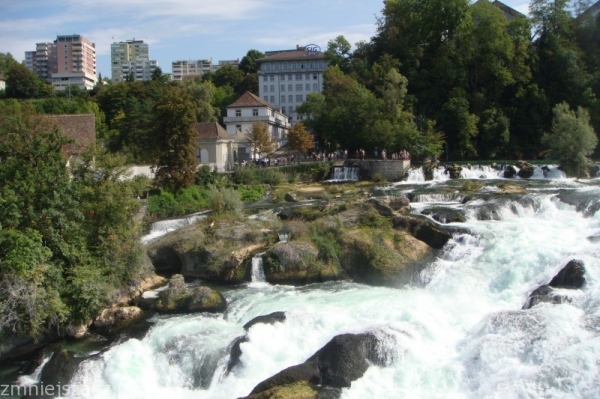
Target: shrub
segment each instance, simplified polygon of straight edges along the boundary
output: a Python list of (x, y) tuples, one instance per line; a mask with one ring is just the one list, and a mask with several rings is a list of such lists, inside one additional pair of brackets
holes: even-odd
[(232, 188), (212, 188), (210, 192), (210, 197), (211, 209), (218, 214), (229, 213), (237, 215), (241, 214), (241, 211), (243, 206), (238, 192)]
[(265, 191), (265, 187), (261, 185), (256, 185), (254, 186), (238, 186), (237, 189), (239, 193), (242, 202), (252, 202), (260, 200), (264, 195)]
[(371, 179), (373, 182), (378, 183), (384, 183), (388, 181), (386, 179), (381, 173), (377, 172), (375, 173), (374, 173)]

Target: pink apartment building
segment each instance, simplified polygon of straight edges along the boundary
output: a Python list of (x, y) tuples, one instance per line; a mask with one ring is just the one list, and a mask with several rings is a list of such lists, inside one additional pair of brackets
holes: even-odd
[(74, 34), (75, 35), (59, 35), (53, 43), (36, 43), (36, 52), (26, 52), (26, 65), (38, 75), (52, 85), (56, 91), (66, 90), (70, 85), (75, 85), (82, 89), (92, 89), (97, 82), (96, 71), (96, 52), (95, 45), (83, 36)]

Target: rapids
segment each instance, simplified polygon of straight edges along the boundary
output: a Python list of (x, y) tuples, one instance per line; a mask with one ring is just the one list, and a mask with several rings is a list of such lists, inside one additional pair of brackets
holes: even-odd
[[(587, 217), (574, 206), (558, 201), (558, 189), (577, 191), (598, 190), (599, 180), (577, 182), (567, 179), (513, 180), (529, 188), (528, 201), (511, 200), (497, 203), (493, 219), (481, 218), (479, 212), (473, 211), (483, 199), (463, 204), (455, 183), (437, 174), (438, 180), (426, 183), (414, 171), (411, 180), (380, 189), (379, 196), (428, 189), (432, 197), (413, 204), (415, 214), (432, 205), (464, 210), (468, 222), (456, 224), (467, 228), (468, 233), (457, 233), (439, 254), (437, 260), (425, 268), (416, 280), (401, 289), (374, 287), (348, 282), (337, 282), (298, 287), (251, 283), (225, 292), (229, 309), (222, 315), (199, 314), (155, 317), (153, 327), (143, 339), (130, 339), (112, 347), (96, 358), (84, 361), (70, 385), (72, 397), (101, 398), (235, 398), (245, 396), (260, 382), (287, 367), (303, 362), (337, 334), (371, 331), (390, 337), (383, 347), (392, 363), (387, 367), (371, 366), (364, 376), (342, 391), (345, 398), (600, 398), (600, 247), (586, 238), (600, 234), (600, 211)], [(585, 263), (587, 283), (581, 290), (571, 290), (572, 302), (557, 305), (542, 303), (528, 310), (521, 310), (529, 294), (539, 286), (547, 283), (570, 259), (580, 259)], [(246, 333), (242, 326), (254, 317), (285, 310), (287, 318), (283, 323), (253, 325), (248, 332), (248, 342), (242, 343), (240, 363), (227, 375), (226, 368), (232, 341)], [(491, 194), (497, 189), (498, 175), (481, 178)], [(477, 170), (483, 177), (489, 171)]]

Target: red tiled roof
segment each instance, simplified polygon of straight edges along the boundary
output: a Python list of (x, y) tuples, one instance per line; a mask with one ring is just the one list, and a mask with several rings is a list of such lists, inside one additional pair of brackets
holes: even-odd
[(206, 122), (204, 123), (196, 123), (196, 129), (198, 134), (198, 138), (203, 139), (234, 139), (221, 125), (216, 122)]
[(51, 120), (54, 125), (59, 127), (61, 133), (74, 141), (74, 143), (67, 144), (61, 149), (67, 157), (80, 154), (95, 143), (96, 137), (95, 118), (95, 114), (64, 114), (62, 115), (47, 115), (46, 117)]
[(303, 50), (295, 50), (293, 51), (285, 51), (264, 57), (256, 60), (257, 62), (268, 61), (294, 60), (299, 60), (303, 59), (307, 60), (314, 59), (325, 59), (325, 55), (322, 51), (317, 54), (313, 55), (306, 55)]
[(252, 93), (247, 91), (233, 103), (227, 106), (226, 108), (254, 107), (263, 107), (265, 106), (273, 108), (271, 104)]

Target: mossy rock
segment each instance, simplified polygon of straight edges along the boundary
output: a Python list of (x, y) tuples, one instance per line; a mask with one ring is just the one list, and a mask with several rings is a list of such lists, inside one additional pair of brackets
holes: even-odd
[(277, 386), (265, 391), (247, 396), (246, 399), (316, 399), (319, 397), (318, 392), (306, 381), (300, 381), (292, 384)]
[(357, 229), (347, 231), (340, 237), (341, 247), (340, 263), (343, 268), (353, 280), (370, 285), (396, 286), (409, 283), (414, 274), (418, 273), (432, 259), (434, 252), (428, 245), (404, 232), (383, 233), (376, 230), (366, 229)]
[(337, 265), (324, 262), (318, 258), (319, 251), (310, 243), (294, 241), (290, 242), (277, 244), (265, 257), (264, 264), (264, 270), (267, 281), (273, 284), (283, 284), (300, 285), (312, 283), (338, 280), (347, 278), (346, 273)]
[(175, 314), (180, 313), (207, 312), (223, 312), (226, 308), (226, 302), (224, 297), (220, 293), (205, 286), (194, 287), (190, 289), (185, 284), (183, 276), (179, 274), (173, 276), (169, 282), (169, 288), (161, 293), (160, 297), (156, 304), (156, 310), (163, 313)]

